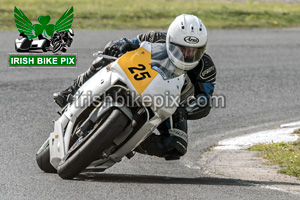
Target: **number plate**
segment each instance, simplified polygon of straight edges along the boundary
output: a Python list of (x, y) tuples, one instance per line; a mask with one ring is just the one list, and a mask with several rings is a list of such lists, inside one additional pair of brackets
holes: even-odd
[(155, 70), (151, 69), (151, 53), (144, 48), (140, 46), (137, 50), (128, 52), (121, 57), (118, 61), (119, 66), (120, 66), (125, 73), (132, 84), (138, 93), (141, 94), (158, 74)]

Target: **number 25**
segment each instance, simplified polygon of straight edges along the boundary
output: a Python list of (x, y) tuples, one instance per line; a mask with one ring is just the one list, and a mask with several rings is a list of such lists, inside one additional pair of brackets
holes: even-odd
[[(141, 72), (140, 74), (136, 74), (134, 75), (134, 79), (138, 81), (142, 80), (146, 78), (147, 75), (149, 79), (150, 78), (151, 78), (150, 74), (147, 72)], [(142, 68), (134, 67), (130, 67), (128, 68), (132, 75), (133, 74), (135, 73), (134, 70), (142, 71), (146, 69), (146, 67), (144, 65), (140, 64), (137, 65)]]

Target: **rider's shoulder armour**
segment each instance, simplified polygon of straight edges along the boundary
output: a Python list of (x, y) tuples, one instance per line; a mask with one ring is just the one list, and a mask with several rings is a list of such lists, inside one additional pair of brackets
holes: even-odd
[(198, 65), (192, 70), (197, 76), (197, 80), (204, 82), (214, 82), (216, 79), (216, 72), (217, 74), (216, 68), (213, 62), (211, 57), (207, 54), (205, 53), (201, 59)]
[(166, 37), (167, 33), (166, 32), (150, 31), (149, 32), (141, 34), (140, 33), (137, 37), (140, 42), (147, 41), (153, 43), (165, 43), (166, 41)]

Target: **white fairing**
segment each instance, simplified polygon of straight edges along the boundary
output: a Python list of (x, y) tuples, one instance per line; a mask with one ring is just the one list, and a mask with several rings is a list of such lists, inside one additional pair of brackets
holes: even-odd
[[(61, 160), (67, 152), (70, 140), (70, 135), (72, 134), (73, 126), (66, 124), (73, 124), (78, 116), (92, 103), (94, 99), (98, 97), (111, 87), (112, 84), (118, 80), (118, 77), (113, 75), (111, 71), (107, 71), (107, 69), (103, 68), (83, 85), (79, 89), (76, 93), (74, 97), (75, 97), (75, 101), (68, 105), (67, 109), (64, 113), (55, 123), (54, 132), (50, 134), (50, 163), (56, 168)], [(63, 130), (66, 128), (65, 133)]]
[[(148, 99), (145, 97), (149, 97), (149, 96), (153, 97), (154, 102), (151, 102), (151, 105), (152, 109), (156, 111), (159, 116), (163, 119), (170, 117), (175, 111), (177, 107), (175, 103), (179, 103), (180, 93), (185, 79), (183, 74), (179, 77), (173, 79), (167, 80), (165, 80), (159, 75), (155, 77), (155, 78), (151, 83), (141, 95), (142, 100), (143, 99)], [(163, 102), (160, 101), (162, 100)]]
[(31, 44), (31, 48), (42, 48), (42, 47), (46, 40), (44, 39), (40, 40), (33, 40)]
[(68, 120), (63, 114), (63, 116), (56, 121), (55, 120), (54, 127), (54, 132), (51, 133), (49, 138), (50, 154), (51, 155), (50, 160), (50, 162), (56, 169), (61, 159), (66, 153), (64, 148), (63, 131), (68, 121)]
[(103, 68), (85, 83), (81, 86), (74, 96), (75, 97), (75, 101), (69, 106), (68, 111), (69, 112), (65, 112), (68, 117), (74, 122), (75, 122), (76, 117), (83, 111), (98, 97), (110, 88), (119, 78), (118, 76), (105, 68)]
[[(56, 169), (61, 159), (66, 155), (67, 151), (68, 152), (70, 137), (74, 128), (74, 124), (77, 118), (94, 100), (113, 86), (117, 81), (121, 81), (125, 83), (131, 91), (138, 95), (138, 93), (133, 86), (116, 60), (112, 65), (110, 71), (105, 67), (98, 72), (83, 85), (79, 89), (74, 96), (75, 100), (70, 104), (68, 106), (66, 110), (63, 114), (55, 123), (54, 131), (50, 136), (50, 162)], [(174, 105), (174, 101), (176, 101), (176, 97), (180, 97), (180, 93), (185, 80), (184, 75), (171, 79), (165, 80), (158, 74), (140, 95), (141, 99), (146, 96), (155, 99), (156, 96), (165, 97), (166, 93), (170, 97), (165, 99), (167, 102), (160, 106), (156, 106), (155, 102), (151, 102), (151, 106), (155, 116), (145, 123), (143, 127), (137, 131), (135, 135), (117, 151), (112, 155), (109, 158), (111, 164), (107, 164), (107, 168), (119, 161), (143, 141), (163, 120), (171, 116), (175, 111), (177, 107)], [(142, 46), (151, 53), (151, 45), (147, 43)], [(93, 168), (92, 164), (89, 168)]]
[(20, 49), (22, 44), (26, 38), (22, 38), (20, 39), (16, 39), (15, 42), (17, 49)]
[[(174, 113), (177, 108), (174, 104), (177, 99), (177, 103), (179, 103), (180, 99), (181, 90), (184, 84), (185, 77), (182, 75), (172, 79), (166, 80), (165, 81), (161, 75), (159, 75), (155, 77), (155, 78), (145, 90), (141, 95), (142, 99), (144, 99), (148, 96), (155, 97), (153, 98), (154, 102), (152, 102), (152, 109), (156, 111), (157, 113), (162, 119), (163, 120), (169, 117)], [(151, 43), (146, 42), (142, 42), (141, 46), (151, 52)], [(164, 102), (160, 105), (159, 104), (159, 99), (163, 99)]]

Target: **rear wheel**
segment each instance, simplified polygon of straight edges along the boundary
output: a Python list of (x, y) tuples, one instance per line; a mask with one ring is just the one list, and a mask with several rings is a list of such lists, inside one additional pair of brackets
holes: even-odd
[(60, 177), (64, 179), (71, 179), (75, 177), (87, 167), (95, 160), (98, 159), (101, 153), (110, 146), (113, 141), (117, 136), (120, 133), (125, 129), (127, 124), (129, 120), (125, 114), (118, 109), (114, 109), (105, 120), (103, 123), (99, 122), (90, 132), (90, 133), (83, 138), (79, 138), (71, 148), (64, 158), (60, 163), (57, 170)]
[(51, 165), (50, 160), (50, 151), (49, 142), (47, 142), (41, 151), (39, 151), (36, 155), (36, 160), (38, 165), (40, 169), (47, 173), (57, 173), (57, 170)]

